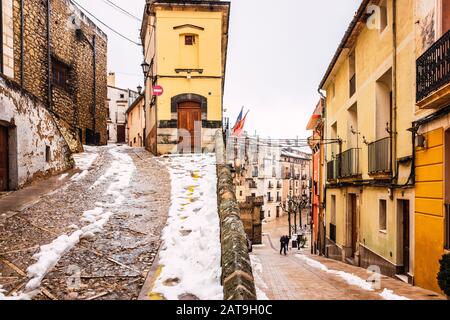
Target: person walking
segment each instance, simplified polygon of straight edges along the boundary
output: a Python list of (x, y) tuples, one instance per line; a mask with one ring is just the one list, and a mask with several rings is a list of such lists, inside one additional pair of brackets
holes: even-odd
[(284, 252), (285, 257), (287, 254), (289, 240), (287, 236), (282, 236), (280, 240), (280, 255)]

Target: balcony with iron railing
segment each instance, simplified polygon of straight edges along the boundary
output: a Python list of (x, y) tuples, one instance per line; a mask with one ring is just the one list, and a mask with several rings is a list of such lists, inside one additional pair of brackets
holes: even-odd
[(369, 162), (368, 167), (368, 171), (370, 175), (385, 175), (391, 173), (390, 141), (390, 137), (386, 137), (388, 138), (381, 139), (369, 144), (368, 145), (368, 160)]
[(281, 202), (282, 200), (281, 196), (277, 196), (276, 201), (277, 202)]
[(257, 187), (257, 185), (255, 181), (251, 181), (249, 184), (249, 188), (252, 189), (256, 189)]
[(450, 29), (426, 51), (416, 60), (416, 97), (417, 105), (421, 108), (438, 108), (450, 103)]
[(360, 148), (351, 148), (337, 156), (340, 162), (340, 169), (339, 178), (349, 178), (361, 175), (359, 163), (359, 156)]
[(274, 201), (274, 198), (272, 196), (268, 196), (267, 199), (268, 202), (270, 203)]
[(281, 189), (282, 188), (282, 184), (279, 180), (277, 183), (277, 189)]
[(274, 186), (272, 182), (269, 182), (268, 184), (268, 188), (271, 189), (273, 189)]

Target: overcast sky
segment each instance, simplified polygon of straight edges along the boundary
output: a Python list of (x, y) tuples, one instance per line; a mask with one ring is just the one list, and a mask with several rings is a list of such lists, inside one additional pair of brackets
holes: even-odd
[[(224, 106), (227, 110), (226, 115), (234, 122), (242, 106), (250, 110), (246, 127), (250, 134), (256, 132), (264, 137), (283, 138), (304, 137), (308, 134), (305, 127), (319, 98), (317, 88), (342, 37), (361, 1), (346, 0), (231, 0), (230, 36), (225, 91)], [(134, 89), (144, 81), (140, 65), (142, 61), (142, 48), (121, 38), (96, 21), (109, 36), (108, 53), (108, 70), (117, 72), (117, 86)], [(140, 22), (112, 7), (107, 0), (74, 0), (82, 6), (110, 26), (138, 43)], [(145, 0), (109, 0), (141, 19)]]

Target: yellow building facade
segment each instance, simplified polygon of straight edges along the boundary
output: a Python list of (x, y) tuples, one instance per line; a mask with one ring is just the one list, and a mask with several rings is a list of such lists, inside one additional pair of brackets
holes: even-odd
[[(444, 183), (445, 129), (442, 124), (423, 129), (423, 117), (432, 115), (436, 110), (423, 111), (425, 107), (419, 106), (416, 87), (419, 80), (416, 70), (431, 70), (418, 68), (418, 57), (445, 33), (431, 29), (445, 24), (442, 13), (446, 12), (442, 1), (430, 0), (428, 6), (421, 0), (388, 0), (380, 1), (364, 0), (361, 5), (329, 67), (320, 87), (326, 94), (327, 182), (326, 203), (327, 253), (330, 257), (364, 267), (379, 269), (384, 274), (439, 292), (436, 277), (439, 259), (444, 252), (444, 230), (448, 219), (444, 219)], [(422, 141), (422, 135), (426, 137), (426, 149), (418, 147), (418, 140)], [(440, 123), (449, 117), (441, 110)], [(443, 98), (440, 107), (448, 105)]]
[[(146, 101), (148, 101), (146, 109), (146, 147), (155, 154), (185, 152), (204, 152), (213, 147), (214, 135), (222, 126), (224, 79), (225, 75), (230, 3), (222, 1), (150, 1), (147, 6), (141, 36), (144, 47), (145, 63), (149, 65), (148, 79), (146, 85)], [(155, 86), (163, 87), (163, 95), (157, 96), (153, 90)]]
[(140, 148), (144, 147), (144, 139), (143, 134), (145, 125), (144, 108), (144, 96), (142, 93), (133, 103), (126, 112), (126, 116), (127, 120), (126, 124), (128, 145), (131, 147), (135, 147)]

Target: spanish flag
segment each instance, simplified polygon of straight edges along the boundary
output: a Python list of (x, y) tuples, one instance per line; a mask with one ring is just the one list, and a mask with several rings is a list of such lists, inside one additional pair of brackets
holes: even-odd
[(243, 111), (243, 107), (233, 128), (232, 133), (233, 136), (237, 136), (237, 137), (241, 136), (242, 133), (245, 125), (247, 114), (248, 116), (249, 111), (247, 111), (247, 112), (243, 118), (242, 119)]

